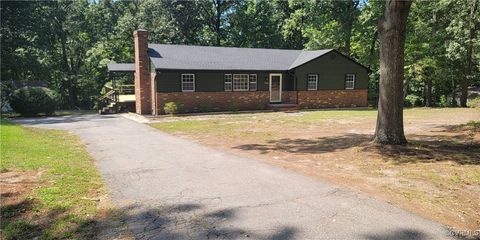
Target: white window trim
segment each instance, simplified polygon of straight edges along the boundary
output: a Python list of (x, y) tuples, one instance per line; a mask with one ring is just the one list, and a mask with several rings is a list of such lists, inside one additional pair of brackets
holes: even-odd
[[(187, 73), (183, 74), (181, 74), (181, 86), (182, 92), (195, 92), (195, 74)], [(193, 76), (193, 90), (184, 90), (184, 81), (183, 77), (186, 76), (189, 75)]]
[[(347, 90), (351, 90), (355, 89), (355, 85), (356, 75), (351, 73), (349, 73), (345, 75), (345, 89)], [(353, 87), (349, 88), (348, 86), (347, 88), (347, 79), (349, 75), (352, 75), (353, 77)]]
[[(240, 92), (245, 91), (249, 91), (249, 74), (233, 74), (232, 77), (232, 90), (235, 91), (240, 91)], [(239, 89), (236, 90), (235, 87), (235, 75), (247, 75), (247, 89), (241, 89), (237, 90)]]
[[(233, 91), (233, 74), (224, 74), (224, 91), (229, 92)], [(226, 76), (230, 76), (230, 82), (227, 82), (226, 83), (225, 78)], [(227, 83), (230, 85), (230, 90), (227, 90), (225, 86), (227, 85)]]
[[(307, 90), (312, 91), (318, 90), (318, 78), (319, 78), (318, 74), (308, 74), (307, 77)], [(315, 76), (316, 78), (315, 84), (315, 88), (314, 89), (310, 88), (309, 89), (310, 85), (310, 78), (309, 80), (310, 76)]]
[[(258, 78), (257, 74), (253, 74), (249, 74), (249, 87), (248, 85), (249, 91), (257, 91), (258, 87)], [(250, 83), (251, 84), (254, 83), (255, 83), (255, 89), (251, 89), (250, 87)], [(255, 81), (252, 81), (250, 77), (252, 76), (253, 75), (255, 76)]]

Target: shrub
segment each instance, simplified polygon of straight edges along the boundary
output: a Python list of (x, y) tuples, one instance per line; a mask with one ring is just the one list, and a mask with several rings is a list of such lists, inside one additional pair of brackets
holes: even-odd
[(480, 97), (475, 97), (477, 98), (468, 99), (467, 104), (468, 107), (475, 108), (480, 108)]
[(171, 114), (178, 113), (179, 109), (178, 105), (174, 102), (166, 102), (164, 106), (164, 110), (166, 114)]
[(40, 113), (44, 113), (47, 115), (52, 115), (57, 107), (58, 102), (58, 98), (56, 92), (50, 89), (42, 87), (22, 87), (22, 88), (15, 90), (12, 96), (11, 101), (11, 106), (13, 110), (23, 116), (35, 116)]
[(447, 98), (445, 95), (441, 95), (443, 96), (440, 96), (439, 106), (442, 107), (448, 107), (449, 105)]
[(423, 106), (423, 102), (422, 98), (415, 95), (407, 95), (404, 102), (404, 106), (407, 107)]

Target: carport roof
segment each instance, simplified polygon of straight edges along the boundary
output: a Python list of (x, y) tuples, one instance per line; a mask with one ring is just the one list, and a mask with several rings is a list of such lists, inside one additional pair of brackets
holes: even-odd
[(107, 66), (108, 72), (135, 72), (135, 64), (133, 63), (108, 63)]

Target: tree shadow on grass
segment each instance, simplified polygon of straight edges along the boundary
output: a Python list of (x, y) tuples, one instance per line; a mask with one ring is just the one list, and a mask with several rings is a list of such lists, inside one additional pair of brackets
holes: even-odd
[(186, 204), (164, 205), (153, 207), (147, 207), (139, 205), (130, 205), (110, 212), (105, 217), (87, 222), (78, 228), (81, 238), (117, 239), (125, 236), (129, 236), (138, 239), (267, 239), (277, 239), (284, 240), (293, 239), (298, 231), (295, 227), (289, 226), (281, 226), (266, 234), (261, 234), (254, 231), (254, 229), (243, 229), (234, 225), (231, 221), (237, 216), (239, 209), (222, 209), (211, 211), (206, 209), (204, 205), (193, 203), (184, 203)]
[(266, 154), (270, 152), (279, 151), (291, 153), (307, 153), (311, 154), (320, 153), (333, 152), (338, 150), (342, 150), (363, 145), (372, 140), (372, 136), (367, 134), (348, 134), (344, 135), (338, 136), (321, 137), (313, 139), (293, 139), (287, 138), (267, 141), (266, 144), (246, 144), (237, 146), (233, 148), (250, 151), (258, 151), (262, 154)]
[[(66, 209), (58, 208), (52, 209), (44, 213), (37, 213), (35, 209), (38, 203), (35, 200), (25, 199), (16, 203), (6, 204), (2, 204), (0, 208), (1, 222), (1, 228), (2, 238), (9, 239), (33, 239), (43, 234), (48, 229), (52, 228), (56, 222), (56, 221), (65, 216)], [(41, 215), (41, 218), (36, 219), (35, 216), (37, 214)]]
[(463, 141), (459, 141), (458, 138), (421, 135), (410, 135), (408, 144), (404, 146), (394, 146), (371, 144), (361, 149), (365, 152), (370, 152), (377, 153), (388, 159), (386, 160), (392, 160), (398, 163), (429, 163), (445, 161), (451, 161), (463, 165), (480, 165), (480, 144), (477, 142)]
[(470, 134), (467, 132), (464, 134), (458, 134), (454, 136), (448, 136), (439, 134), (433, 135), (418, 135), (412, 134), (407, 136), (409, 143), (404, 146), (396, 146), (375, 144), (371, 142), (373, 136), (368, 134), (355, 134), (351, 133), (337, 136), (320, 137), (313, 139), (287, 139), (271, 140), (263, 144), (246, 144), (237, 146), (233, 148), (249, 151), (256, 151), (262, 154), (267, 154), (273, 152), (283, 152), (295, 154), (318, 154), (345, 150), (356, 147), (361, 151), (365, 153), (372, 153), (380, 155), (388, 161), (389, 160), (399, 163), (432, 162), (447, 161), (452, 161), (462, 165), (465, 164), (476, 165), (480, 164), (480, 143), (473, 141)]

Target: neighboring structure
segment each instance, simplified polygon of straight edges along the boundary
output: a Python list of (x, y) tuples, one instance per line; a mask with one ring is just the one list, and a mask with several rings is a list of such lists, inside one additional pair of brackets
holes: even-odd
[(135, 90), (136, 112), (140, 114), (162, 114), (165, 102), (174, 102), (181, 105), (184, 112), (264, 109), (274, 104), (289, 104), (303, 108), (346, 107), (367, 107), (368, 68), (332, 49), (312, 51), (246, 48), (148, 44), (148, 31), (137, 29), (134, 33), (135, 53)]

